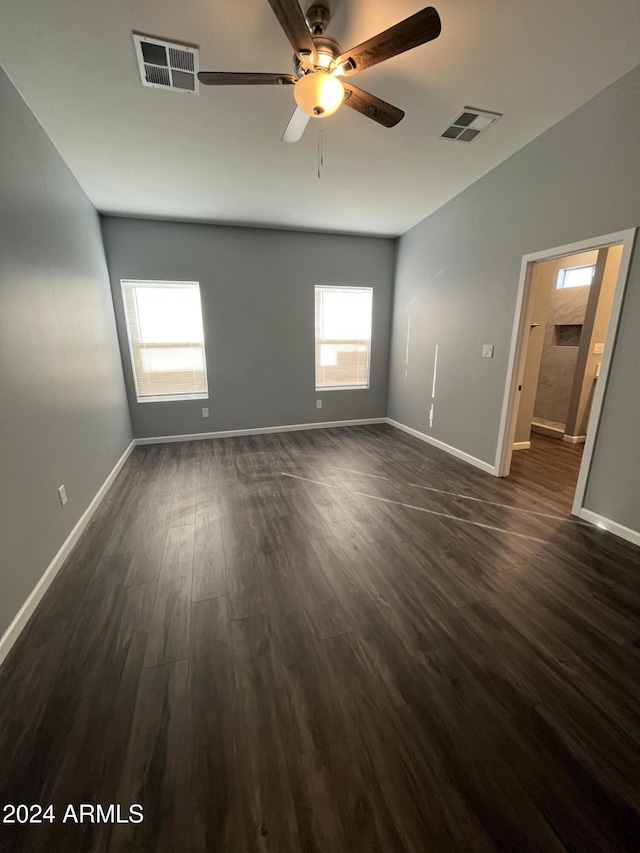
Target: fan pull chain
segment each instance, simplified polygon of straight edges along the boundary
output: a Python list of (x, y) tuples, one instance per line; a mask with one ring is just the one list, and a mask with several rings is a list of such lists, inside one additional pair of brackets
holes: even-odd
[(322, 120), (321, 117), (318, 121), (318, 142), (317, 146), (318, 150), (318, 165), (317, 176), (319, 180), (321, 176), (321, 168), (324, 164), (323, 155), (323, 129)]

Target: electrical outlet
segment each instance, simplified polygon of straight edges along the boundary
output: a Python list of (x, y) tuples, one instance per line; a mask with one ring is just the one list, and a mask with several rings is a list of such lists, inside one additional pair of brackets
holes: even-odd
[(322, 400), (316, 400), (316, 407), (317, 409), (321, 409), (322, 407)]
[(482, 358), (493, 358), (494, 345), (484, 344), (482, 350)]
[(65, 487), (64, 485), (61, 485), (58, 490), (59, 497), (61, 502), (62, 506), (66, 505), (66, 504), (68, 500)]
[(209, 408), (207, 407), (203, 407), (202, 410), (202, 417), (204, 418), (208, 418), (209, 416)]
[(595, 343), (593, 349), (593, 354), (603, 354), (604, 352), (604, 343)]

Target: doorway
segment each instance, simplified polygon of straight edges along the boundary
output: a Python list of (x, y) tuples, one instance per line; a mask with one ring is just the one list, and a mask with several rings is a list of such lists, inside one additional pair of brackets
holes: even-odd
[(531, 280), (531, 296), (532, 306), (527, 347), (514, 440), (514, 450), (527, 450), (530, 446), (531, 435), (541, 434), (573, 444), (584, 444), (589, 416), (599, 376), (623, 246), (618, 245), (534, 263)]
[(635, 233), (634, 229), (523, 256), (496, 462), (497, 476), (509, 476), (513, 450), (525, 452), (540, 431), (565, 442), (584, 445), (572, 509), (574, 515), (582, 516), (584, 495), (613, 351)]

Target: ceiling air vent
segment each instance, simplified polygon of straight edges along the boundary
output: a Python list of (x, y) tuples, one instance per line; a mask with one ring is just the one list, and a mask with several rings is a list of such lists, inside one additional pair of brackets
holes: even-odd
[(144, 86), (168, 89), (189, 94), (199, 94), (199, 86), (197, 77), (199, 53), (198, 48), (160, 40), (152, 37), (133, 33), (133, 38), (142, 82)]
[(480, 110), (465, 106), (463, 110), (445, 131), (441, 134), (441, 138), (467, 143), (473, 141), (479, 134), (485, 130), (502, 116), (502, 114)]

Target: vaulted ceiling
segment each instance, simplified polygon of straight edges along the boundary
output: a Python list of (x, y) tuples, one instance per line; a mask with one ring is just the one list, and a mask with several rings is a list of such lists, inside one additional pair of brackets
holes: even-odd
[[(406, 110), (406, 118), (389, 130), (344, 107), (323, 122), (324, 162), (321, 178), (317, 178), (317, 122), (312, 119), (301, 142), (287, 145), (279, 141), (294, 108), (292, 87), (202, 87), (197, 97), (141, 86), (131, 33), (136, 31), (200, 46), (201, 70), (291, 72), (292, 51), (266, 0), (111, 0), (102, 3), (79, 0), (4, 0), (0, 36), (1, 63), (99, 211), (114, 214), (398, 236), (640, 62), (640, 12), (637, 0), (431, 0), (443, 19), (440, 38), (352, 77), (351, 82)], [(347, 49), (423, 8), (422, 0), (329, 0), (333, 16), (328, 32)], [(505, 116), (470, 145), (444, 141), (438, 136), (466, 105), (501, 113)]]

